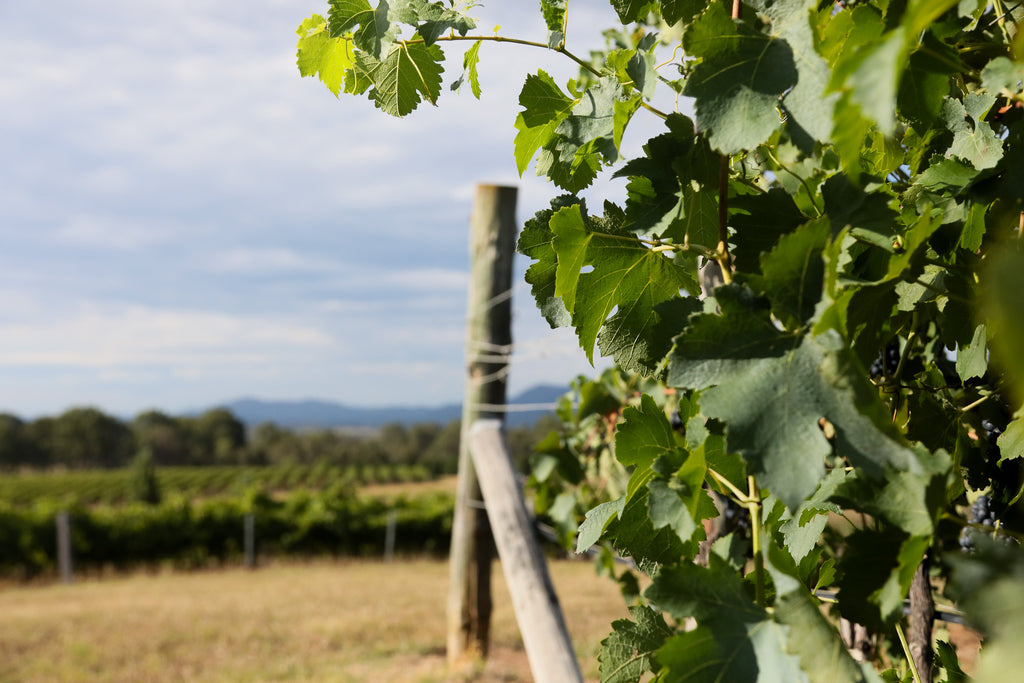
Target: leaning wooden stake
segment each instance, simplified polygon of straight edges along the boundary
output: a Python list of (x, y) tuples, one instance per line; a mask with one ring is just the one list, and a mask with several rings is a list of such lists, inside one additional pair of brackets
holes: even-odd
[(534, 679), (538, 683), (582, 683), (582, 677), (543, 554), (536, 540), (501, 431), (502, 423), (498, 420), (489, 419), (475, 421), (470, 433), (470, 449), (486, 504), (493, 535)]
[(467, 307), (467, 375), (464, 396), (458, 470), (458, 483), (449, 562), (450, 580), (447, 613), (447, 657), (450, 665), (487, 655), (492, 604), (490, 582), (493, 545), (480, 490), (469, 449), (468, 429), (480, 417), (503, 419), (503, 413), (487, 406), (504, 406), (506, 393), (507, 358), (511, 341), (511, 303), (512, 267), (517, 227), (515, 218), (516, 188), (478, 185), (471, 222), (469, 239), (471, 270)]

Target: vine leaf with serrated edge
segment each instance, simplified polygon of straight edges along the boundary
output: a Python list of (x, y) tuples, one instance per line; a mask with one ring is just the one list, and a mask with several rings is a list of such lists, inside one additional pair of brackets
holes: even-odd
[(451, 86), (451, 90), (458, 91), (468, 77), (472, 94), (476, 99), (480, 99), (481, 93), (478, 70), (479, 52), (482, 41), (476, 41), (464, 55), (463, 62), (464, 73)]
[(535, 75), (531, 74), (527, 77), (519, 96), (519, 103), (524, 109), (516, 118), (515, 127), (518, 132), (515, 138), (515, 155), (518, 171), (522, 175), (530, 161), (541, 148), (547, 146), (555, 135), (555, 130), (572, 109), (573, 100), (566, 95), (546, 72), (541, 70)]
[(787, 630), (751, 600), (741, 578), (729, 569), (724, 560), (712, 553), (707, 569), (688, 562), (658, 572), (644, 596), (655, 606), (666, 611), (676, 620), (694, 617), (699, 625), (694, 630), (673, 635), (657, 653), (655, 659), (664, 671), (665, 680), (698, 682), (731, 681), (738, 683), (757, 683), (763, 681), (800, 683), (807, 680), (796, 657), (787, 651)]
[(797, 73), (792, 51), (784, 40), (760, 32), (731, 19), (721, 3), (710, 3), (708, 7), (683, 35), (683, 46), (689, 55), (701, 58), (686, 81), (683, 94), (694, 98), (698, 126), (707, 133), (711, 145), (721, 152), (730, 154), (753, 148), (762, 143), (781, 125), (778, 109), (780, 98), (797, 83)]
[(995, 102), (995, 96), (985, 93), (980, 94), (970, 93), (965, 96), (963, 103), (951, 98), (946, 100), (942, 113), (950, 130), (955, 136), (946, 154), (965, 160), (979, 170), (994, 168), (1003, 156), (1002, 142), (987, 122), (982, 120)]
[(825, 458), (833, 450), (818, 424), (822, 417), (835, 427), (835, 447), (838, 454), (877, 479), (890, 471), (921, 470), (913, 452), (904, 445), (883, 412), (876, 391), (853, 354), (833, 330), (807, 337), (781, 331), (771, 321), (768, 303), (739, 286), (726, 286), (715, 291), (722, 315), (705, 314), (697, 316), (677, 339), (669, 358), (668, 385), (675, 387), (702, 390), (700, 404), (704, 415), (726, 422), (729, 450), (742, 454), (750, 472), (793, 511), (814, 491), (825, 474)]
[[(655, 307), (680, 295), (682, 289), (694, 294), (700, 291), (695, 274), (662, 254), (651, 250), (617, 225), (598, 226), (582, 209), (579, 204), (561, 209), (552, 216), (549, 225), (554, 236), (552, 243), (557, 259), (554, 294), (561, 298), (572, 320), (582, 347), (592, 362), (599, 331), (606, 329), (602, 351), (609, 353), (624, 367), (636, 371), (660, 362), (660, 358), (647, 358), (647, 349), (663, 346), (655, 340), (652, 347), (646, 346), (646, 338), (660, 328), (661, 317)], [(582, 272), (588, 265), (594, 268), (589, 272)]]
[(602, 641), (599, 658), (602, 683), (630, 683), (637, 680), (645, 673), (652, 670), (652, 659), (654, 652), (675, 632), (657, 611), (645, 606), (631, 606), (629, 610), (633, 621), (626, 619), (617, 620), (612, 623), (613, 633)]
[(395, 45), (385, 59), (374, 66), (371, 74), (373, 87), (368, 96), (378, 108), (394, 116), (403, 116), (413, 111), (424, 98), (434, 104), (440, 92), (443, 52), (435, 45), (429, 47), (421, 43), (400, 43)]
[(297, 64), (301, 77), (317, 76), (337, 98), (347, 74), (354, 66), (354, 56), (351, 41), (344, 38), (331, 38), (326, 31), (326, 21), (321, 15), (314, 15), (302, 22), (296, 32), (300, 36), (297, 45)]
[(366, 0), (330, 0), (330, 8), (328, 16), (328, 32), (331, 37), (340, 37), (351, 31), (356, 47), (379, 60), (385, 54), (398, 34), (398, 30), (392, 21), (390, 15), (390, 7), (386, 0), (382, 0), (375, 10)]

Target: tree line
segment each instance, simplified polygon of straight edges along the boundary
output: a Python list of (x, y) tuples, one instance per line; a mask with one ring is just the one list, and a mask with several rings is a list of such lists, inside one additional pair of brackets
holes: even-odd
[[(457, 420), (444, 425), (429, 423), (407, 426), (396, 421), (367, 434), (326, 429), (292, 430), (267, 421), (250, 429), (227, 408), (215, 408), (196, 416), (173, 416), (154, 410), (143, 412), (130, 421), (122, 421), (94, 407), (74, 407), (57, 416), (24, 420), (13, 414), (0, 414), (0, 469), (65, 467), (69, 469), (114, 468), (126, 466), (140, 453), (146, 453), (155, 466), (303, 463), (326, 462), (341, 465), (384, 464), (424, 465), (433, 475), (456, 472), (460, 426)], [(509, 444), (518, 465), (524, 468), (537, 442), (553, 429), (554, 418), (542, 418), (534, 426), (509, 429)]]

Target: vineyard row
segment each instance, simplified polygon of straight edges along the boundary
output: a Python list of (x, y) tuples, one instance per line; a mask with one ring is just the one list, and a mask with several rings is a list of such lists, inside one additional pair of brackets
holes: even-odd
[[(273, 491), (289, 491), (297, 489), (321, 489), (339, 484), (356, 485), (376, 483), (405, 483), (426, 481), (432, 477), (427, 467), (416, 465), (351, 465), (343, 466), (327, 463), (309, 464), (287, 463), (265, 466), (164, 467), (156, 471), (157, 482), (162, 495), (183, 497), (188, 499), (240, 492), (252, 487)], [(112, 470), (25, 472), (0, 474), (0, 502), (15, 506), (29, 505), (41, 500), (59, 500), (66, 505), (120, 504), (131, 502), (131, 467)]]
[(454, 501), (449, 494), (432, 494), (408, 498), (385, 499), (356, 496), (343, 486), (332, 486), (321, 491), (297, 491), (277, 499), (255, 488), (239, 495), (197, 500), (173, 497), (157, 505), (134, 503), (114, 506), (104, 505), (67, 507), (54, 500), (41, 501), (29, 508), (0, 503), (0, 575), (19, 579), (54, 572), (57, 565), (56, 515), (63, 510), (69, 511), (71, 552), (76, 572), (96, 570), (168, 565), (178, 568), (202, 567), (240, 559), (243, 551), (243, 524), (247, 513), (253, 515), (257, 550), (259, 556), (378, 556), (383, 553), (389, 516), (394, 518), (394, 550), (402, 554), (447, 553)]

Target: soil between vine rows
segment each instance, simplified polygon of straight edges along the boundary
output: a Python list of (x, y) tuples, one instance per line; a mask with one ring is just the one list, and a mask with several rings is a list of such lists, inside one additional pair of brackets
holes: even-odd
[[(275, 564), (252, 571), (232, 569), (191, 573), (141, 573), (123, 577), (84, 580), (70, 586), (8, 586), (0, 590), (0, 682), (209, 681), (288, 681), (433, 683), (473, 681), (487, 683), (532, 681), (499, 565), (494, 566), (493, 652), (482, 670), (448, 671), (444, 655), (447, 566), (443, 561), (419, 560), (393, 563), (351, 561)], [(628, 615), (617, 589), (608, 579), (596, 576), (589, 562), (552, 562), (552, 573), (587, 680), (598, 681), (596, 656), (600, 640), (608, 634), (611, 621)]]

